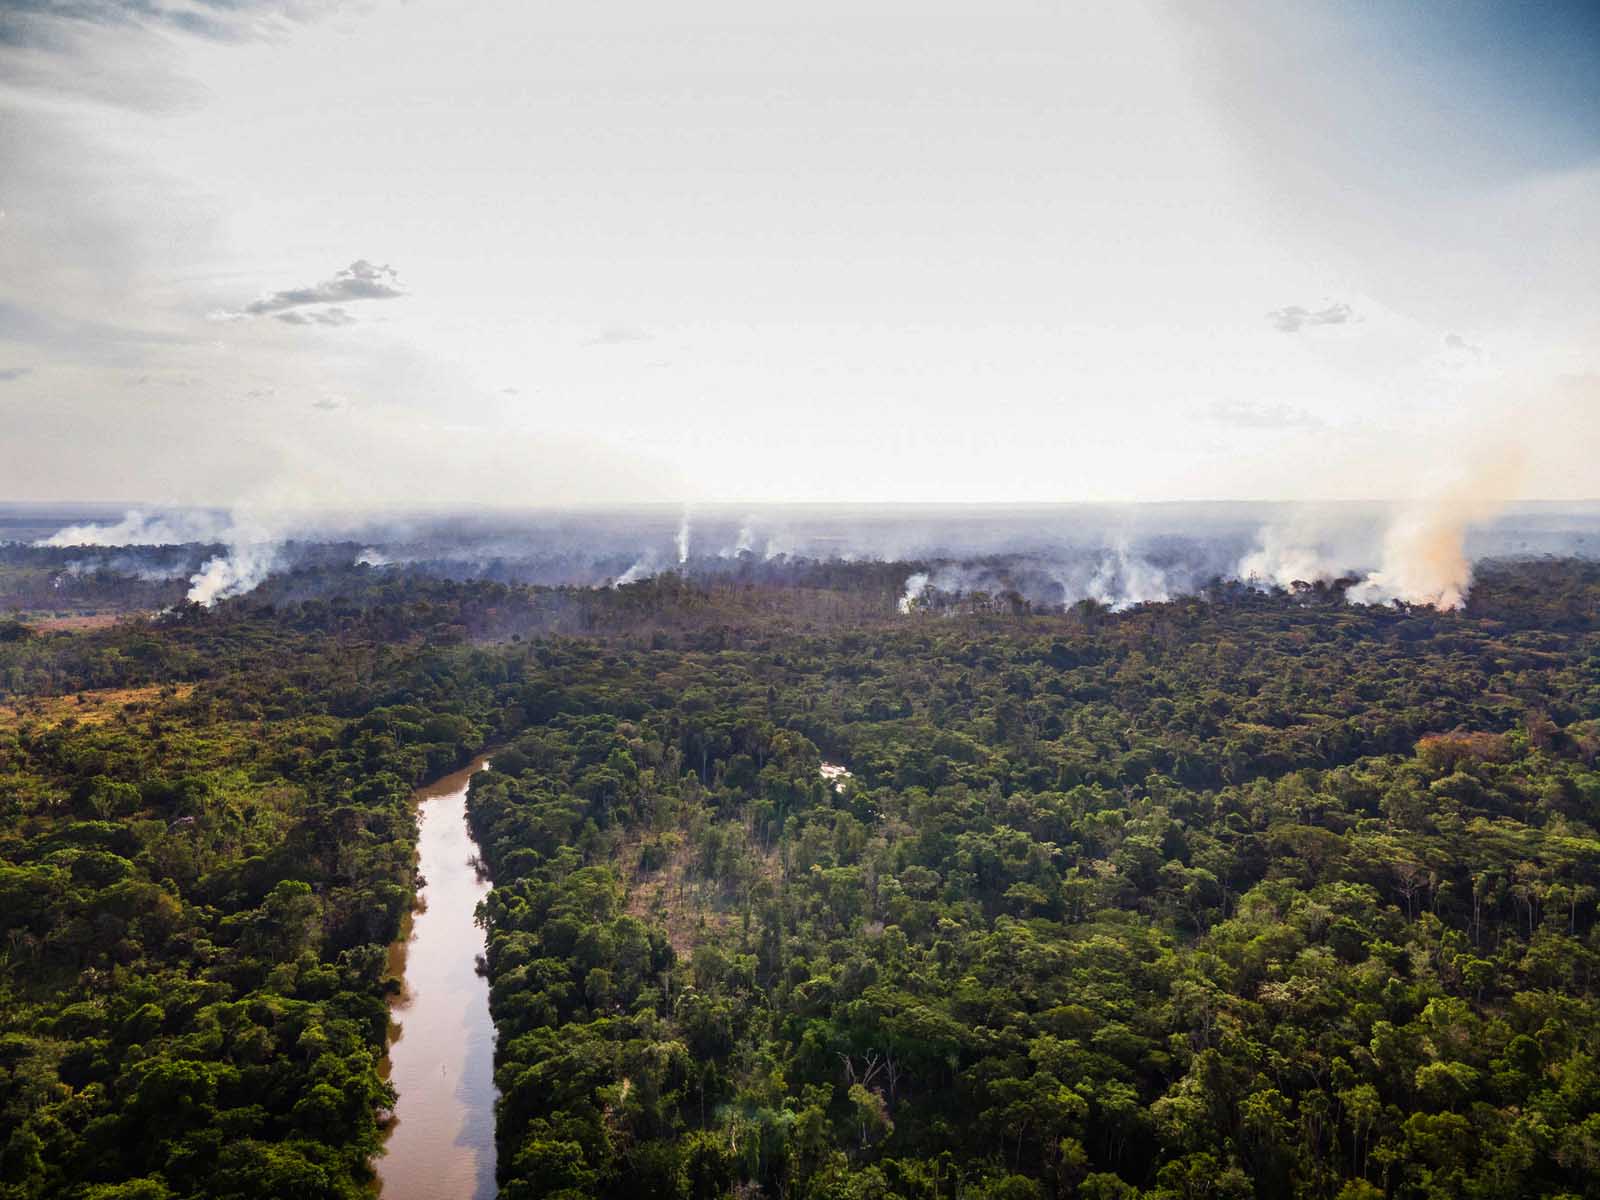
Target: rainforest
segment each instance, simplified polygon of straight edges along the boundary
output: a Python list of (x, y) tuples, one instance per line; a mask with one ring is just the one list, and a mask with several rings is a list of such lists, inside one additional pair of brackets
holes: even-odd
[(1464, 609), (1351, 604), (1336, 587), (1257, 588), (1219, 579), (1192, 595), (1113, 610), (1090, 599), (1054, 609), (981, 593), (900, 610), (912, 563), (811, 564), (769, 580), (674, 573), (598, 590), (307, 567), (236, 599), (64, 628), (16, 605), (0, 639), (0, 1197), (111, 1200), (370, 1197), (397, 1097), (382, 1068), (399, 981), (387, 964), (419, 890), (413, 789), (490, 754), (467, 794), (468, 819), (493, 885), (478, 911), (494, 1036), (496, 1178), (501, 1197), (957, 1199), (1600, 1197), (1600, 566), (1577, 558), (1484, 562)]

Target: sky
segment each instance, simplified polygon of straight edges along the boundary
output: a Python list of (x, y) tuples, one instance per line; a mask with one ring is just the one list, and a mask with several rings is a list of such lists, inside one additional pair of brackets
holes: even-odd
[(1487, 459), (1508, 496), (1561, 499), (1600, 497), (1600, 8), (1590, 3), (1056, 2), (502, 4), (470, 0), (0, 0), (0, 499), (357, 507), (826, 501), (1016, 502), (1394, 498), (1445, 485)]

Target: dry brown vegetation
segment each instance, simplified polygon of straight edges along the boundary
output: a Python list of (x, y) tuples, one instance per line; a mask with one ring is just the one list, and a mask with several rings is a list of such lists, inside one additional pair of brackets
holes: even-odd
[(183, 701), (195, 690), (192, 683), (173, 684), (87, 690), (62, 695), (21, 698), (0, 705), (0, 729), (14, 728), (28, 721), (40, 727), (51, 727), (70, 720), (79, 725), (91, 726), (107, 723), (123, 712), (137, 712), (160, 701)]
[(128, 617), (128, 612), (98, 612), (90, 614), (75, 614), (30, 618), (25, 622), (33, 629), (42, 633), (62, 632), (80, 633), (109, 628)]

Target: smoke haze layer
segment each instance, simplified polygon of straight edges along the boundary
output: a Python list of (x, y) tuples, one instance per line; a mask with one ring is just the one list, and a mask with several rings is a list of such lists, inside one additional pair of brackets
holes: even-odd
[[(1484, 557), (1600, 554), (1600, 505), (1499, 505), (1494, 488), (1476, 476), (1428, 501), (1407, 506), (1242, 504), (1080, 505), (1015, 508), (774, 506), (762, 510), (655, 507), (581, 512), (367, 514), (234, 512), (140, 509), (82, 520), (51, 513), (62, 525), (29, 539), (36, 548), (76, 552), (77, 569), (189, 574), (188, 600), (206, 605), (249, 592), (274, 572), (313, 562), (416, 571), (433, 577), (589, 587), (624, 586), (668, 570), (709, 576), (797, 562), (892, 562), (912, 565), (898, 606), (907, 613), (932, 596), (1014, 594), (1034, 605), (1065, 606), (1087, 599), (1114, 609), (1196, 593), (1218, 578), (1266, 588), (1341, 581), (1353, 601), (1458, 607), (1468, 593), (1473, 562)], [(15, 529), (27, 528), (19, 516), (0, 511)]]

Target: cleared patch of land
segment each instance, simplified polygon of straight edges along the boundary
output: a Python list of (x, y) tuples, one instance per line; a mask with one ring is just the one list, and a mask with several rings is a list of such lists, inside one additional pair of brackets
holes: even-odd
[(79, 633), (108, 628), (127, 618), (131, 614), (119, 612), (100, 612), (98, 613), (34, 617), (24, 620), (30, 627), (40, 632), (64, 632)]
[(137, 712), (161, 701), (183, 701), (195, 690), (192, 683), (173, 684), (89, 690), (55, 696), (21, 698), (0, 705), (0, 728), (13, 728), (27, 721), (46, 728), (58, 725), (70, 719), (80, 725), (97, 725), (109, 722), (125, 711)]
[(708, 937), (721, 938), (744, 918), (751, 888), (762, 881), (774, 887), (782, 875), (782, 863), (775, 851), (761, 853), (752, 845), (735, 855), (708, 855), (687, 827), (624, 844), (615, 860), (626, 879), (628, 914), (661, 925), (679, 958), (690, 957), (696, 944)]

